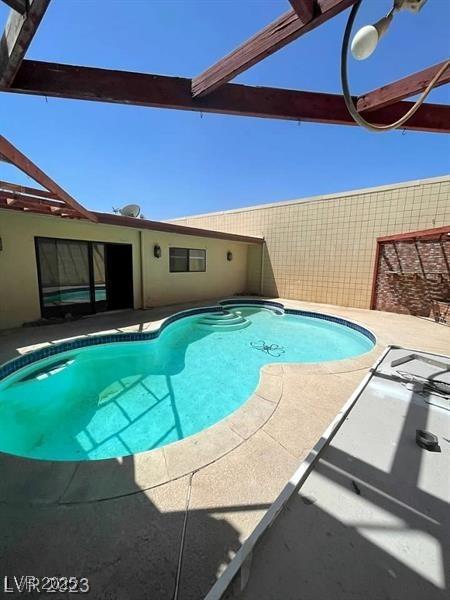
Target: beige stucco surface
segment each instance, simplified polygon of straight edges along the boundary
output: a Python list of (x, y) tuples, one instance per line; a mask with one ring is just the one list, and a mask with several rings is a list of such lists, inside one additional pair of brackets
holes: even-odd
[[(230, 296), (236, 293), (259, 291), (247, 288), (247, 253), (251, 245), (239, 242), (148, 230), (141, 230), (115, 226), (5, 210), (0, 210), (0, 234), (3, 249), (0, 253), (0, 329), (14, 327), (41, 318), (34, 237), (38, 236), (131, 244), (133, 248), (133, 274), (134, 308), (144, 308), (221, 296)], [(207, 271), (198, 273), (169, 273), (169, 250), (170, 246), (207, 249)], [(256, 245), (251, 254), (250, 265), (259, 265), (261, 248)], [(159, 260), (153, 256), (153, 246), (159, 244), (162, 250), (162, 256)], [(226, 255), (229, 250), (233, 253), (233, 261), (227, 261)], [(140, 240), (142, 235), (142, 250)]]
[(259, 206), (176, 219), (172, 223), (239, 234), (264, 236), (266, 243), (262, 294), (362, 308), (369, 308), (376, 248), (376, 237), (443, 226), (450, 224), (450, 176), (400, 184)]

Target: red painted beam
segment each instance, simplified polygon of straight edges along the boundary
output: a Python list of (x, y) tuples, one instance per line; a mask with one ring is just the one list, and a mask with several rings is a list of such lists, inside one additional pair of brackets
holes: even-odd
[(63, 202), (40, 197), (25, 195), (15, 192), (9, 192), (0, 190), (0, 200), (6, 201), (10, 205), (16, 204), (22, 206), (30, 206), (28, 207), (38, 206), (51, 207), (59, 209), (62, 208), (64, 209), (66, 206)]
[(376, 249), (374, 262), (372, 282), (371, 295), (370, 305), (370, 309), (374, 310), (376, 309), (377, 287), (379, 267), (381, 247), (381, 243), (377, 240), (376, 245)]
[(21, 210), (27, 212), (36, 212), (40, 214), (56, 215), (60, 216), (64, 215), (81, 218), (83, 217), (76, 211), (74, 209), (68, 208), (66, 204), (52, 200), (25, 195), (22, 195), (16, 192), (11, 193), (0, 191), (0, 208), (5, 208), (17, 210)]
[(47, 191), (22, 185), (9, 183), (10, 182), (0, 181), (0, 191), (4, 191), (15, 192), (22, 194), (40, 197), (55, 200), (59, 200), (57, 195)]
[(434, 237), (438, 237), (443, 235), (450, 234), (450, 226), (444, 226), (442, 227), (434, 228), (403, 233), (379, 237), (377, 238), (377, 242), (382, 243), (387, 242), (412, 240), (416, 239)]
[(52, 214), (45, 208), (38, 208), (40, 207), (32, 208), (23, 208), (19, 206), (3, 204), (0, 200), (0, 209), (12, 210), (18, 212), (30, 214), (39, 214), (48, 216)]
[[(341, 95), (262, 87), (255, 87), (229, 83), (205, 98), (193, 99), (191, 95), (191, 80), (182, 78), (40, 62), (36, 61), (24, 61), (12, 87), (1, 91), (105, 102), (224, 114), (335, 124), (356, 125), (349, 113)], [(435, 132), (450, 132), (450, 107), (442, 105), (424, 104), (406, 125), (404, 129)], [(388, 124), (400, 118), (411, 106), (411, 102), (400, 102), (391, 106), (371, 113), (370, 117), (373, 122), (379, 124)]]
[(303, 24), (309, 23), (312, 19), (314, 14), (315, 4), (316, 4), (315, 0), (289, 0), (293, 10), (297, 13)]
[(27, 0), (3, 0), (3, 2), (7, 4), (10, 8), (21, 14), (25, 14), (27, 10)]
[(57, 196), (57, 198), (67, 204), (69, 208), (74, 209), (83, 216), (92, 221), (97, 221), (97, 217), (92, 213), (86, 209), (73, 198), (53, 180), (47, 175), (29, 159), (10, 143), (7, 139), (0, 135), (0, 153), (4, 156), (15, 166), (32, 178), (38, 183)]
[[(195, 98), (207, 95), (231, 80), (241, 73), (298, 38), (319, 26), (354, 4), (357, 0), (316, 0), (313, 18), (306, 22), (293, 10), (287, 12), (229, 54), (192, 80), (192, 94)], [(296, 0), (295, 4), (300, 7), (303, 3), (302, 13), (307, 14), (309, 1)]]
[(74, 218), (78, 219), (82, 218), (80, 214), (74, 210), (65, 208), (63, 209), (56, 208), (54, 209), (49, 209), (45, 207), (23, 205), (21, 202), (13, 203), (6, 204), (4, 200), (0, 199), (0, 209), (15, 210), (13, 211), (20, 212), (30, 214), (37, 214), (51, 216), (57, 216), (63, 218)]
[(37, 200), (29, 201), (25, 201), (16, 197), (12, 197), (6, 196), (0, 193), (0, 208), (4, 208), (16, 210), (26, 210), (32, 212), (38, 212), (42, 214), (51, 214), (51, 207), (47, 205), (43, 204)]
[(2, 37), (0, 41), (0, 85), (5, 86), (9, 86), (12, 82), (21, 64), (27, 50), (48, 7), (50, 0), (30, 0), (28, 9), (23, 15), (13, 10), (11, 11)]
[[(416, 73), (367, 93), (358, 98), (357, 107), (358, 111), (370, 111), (388, 106), (399, 101), (423, 92), (436, 74), (444, 65), (448, 61), (443, 62)], [(436, 83), (434, 87), (440, 86), (450, 82), (450, 65)]]

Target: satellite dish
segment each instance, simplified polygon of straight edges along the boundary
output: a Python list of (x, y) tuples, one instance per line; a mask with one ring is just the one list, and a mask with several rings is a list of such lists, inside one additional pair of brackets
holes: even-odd
[(112, 208), (115, 213), (119, 213), (124, 216), (131, 217), (135, 217), (135, 218), (139, 216), (141, 209), (139, 205), (134, 204), (130, 204), (118, 209), (117, 209)]

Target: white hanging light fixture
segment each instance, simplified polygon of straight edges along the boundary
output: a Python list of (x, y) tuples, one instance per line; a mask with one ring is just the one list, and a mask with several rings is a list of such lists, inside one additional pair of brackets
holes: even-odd
[(364, 60), (370, 56), (375, 50), (379, 40), (386, 32), (393, 18), (395, 9), (393, 8), (388, 14), (373, 25), (367, 25), (361, 28), (355, 35), (351, 44), (351, 51), (354, 58), (358, 60)]
[[(355, 122), (371, 131), (380, 132), (387, 131), (398, 128), (405, 124), (421, 106), (436, 83), (449, 66), (450, 61), (445, 62), (432, 79), (420, 97), (407, 113), (399, 120), (389, 125), (376, 125), (367, 121), (357, 110), (349, 88), (347, 68), (347, 60), (350, 37), (354, 22), (362, 1), (358, 0), (353, 6), (348, 20), (344, 34), (341, 55), (341, 80), (345, 102), (349, 111)], [(418, 12), (428, 0), (394, 0), (392, 8), (387, 15), (372, 25), (367, 25), (361, 28), (355, 35), (351, 43), (351, 53), (356, 60), (364, 60), (373, 54), (381, 37), (385, 34), (391, 23), (395, 13), (401, 10), (409, 10), (413, 12)]]

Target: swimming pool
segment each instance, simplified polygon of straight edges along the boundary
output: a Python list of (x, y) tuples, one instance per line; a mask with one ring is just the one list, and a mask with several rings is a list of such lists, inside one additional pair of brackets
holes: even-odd
[(245, 403), (258, 384), (260, 369), (264, 364), (282, 362), (319, 362), (347, 358), (371, 351), (375, 341), (372, 334), (360, 326), (335, 317), (285, 309), (278, 303), (253, 303), (247, 306), (238, 301), (229, 301), (223, 305), (179, 313), (168, 319), (158, 331), (82, 339), (37, 351), (0, 367), (0, 425), (0, 450), (15, 455), (46, 460), (92, 460), (123, 456), (154, 449), (192, 435), (223, 419)]

